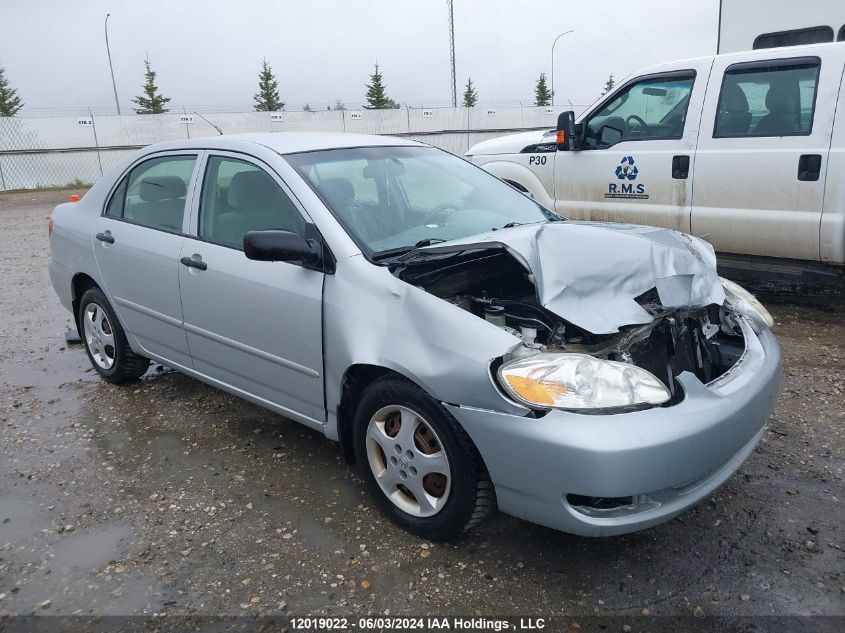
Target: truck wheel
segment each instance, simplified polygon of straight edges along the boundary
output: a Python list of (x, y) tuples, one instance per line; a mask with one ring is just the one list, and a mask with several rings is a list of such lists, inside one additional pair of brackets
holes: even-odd
[(133, 352), (129, 346), (124, 332), (114, 312), (100, 288), (93, 287), (84, 293), (79, 303), (78, 319), (86, 351), (93, 367), (104, 380), (114, 383), (121, 383), (137, 379), (147, 371), (149, 360)]
[(444, 540), (473, 528), (495, 509), (495, 492), (480, 456), (469, 438), (452, 417), (441, 405), (413, 383), (397, 376), (384, 376), (366, 388), (359, 403), (355, 420), (354, 439), (356, 457), (371, 492), (387, 515), (396, 523), (422, 537), (435, 540)]

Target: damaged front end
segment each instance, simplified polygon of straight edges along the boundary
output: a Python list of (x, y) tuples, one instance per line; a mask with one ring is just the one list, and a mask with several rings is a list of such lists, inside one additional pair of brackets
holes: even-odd
[[(715, 273), (715, 258), (705, 243), (671, 231), (641, 227), (587, 225), (566, 222), (522, 227), (510, 231), (492, 232), (472, 241), (424, 249), (390, 266), (394, 275), (503, 329), (522, 341), (505, 355), (492, 361), (491, 370), (503, 392), (515, 401), (540, 413), (554, 408), (585, 412), (627, 411), (656, 406), (671, 406), (684, 398), (676, 378), (688, 371), (706, 385), (730, 371), (744, 354), (746, 344), (739, 320), (744, 317), (735, 290), (726, 301), (722, 283)], [(609, 252), (601, 246), (611, 241)]]

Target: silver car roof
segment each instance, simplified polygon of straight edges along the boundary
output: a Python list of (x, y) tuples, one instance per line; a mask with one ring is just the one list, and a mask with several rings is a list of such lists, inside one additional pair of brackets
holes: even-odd
[(198, 149), (245, 150), (249, 144), (260, 145), (280, 154), (340, 148), (376, 146), (425, 146), (415, 141), (400, 137), (336, 132), (265, 132), (261, 133), (229, 134), (215, 136), (164, 142), (151, 145), (147, 149), (151, 151), (162, 151), (192, 148)]

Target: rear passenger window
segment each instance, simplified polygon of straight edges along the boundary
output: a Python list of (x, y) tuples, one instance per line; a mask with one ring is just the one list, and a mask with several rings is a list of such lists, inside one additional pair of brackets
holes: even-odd
[(107, 206), (106, 215), (113, 217), (120, 218), (150, 227), (172, 231), (181, 231), (183, 222), (188, 184), (190, 183), (197, 156), (166, 156), (145, 161), (134, 168), (115, 190)]
[(215, 243), (242, 249), (244, 236), (248, 231), (274, 229), (288, 230), (303, 235), (305, 226), (304, 219), (292, 201), (270, 175), (253, 163), (236, 159), (211, 155), (207, 163), (200, 206), (199, 237)]
[(812, 130), (814, 110), (820, 65), (818, 58), (808, 58), (799, 60), (780, 60), (773, 62), (736, 64), (727, 68), (723, 79), (714, 129), (713, 137), (735, 137), (809, 135)]

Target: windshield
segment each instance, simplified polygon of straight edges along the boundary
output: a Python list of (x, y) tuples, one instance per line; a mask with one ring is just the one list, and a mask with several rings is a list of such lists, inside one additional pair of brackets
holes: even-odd
[(409, 250), (415, 247), (463, 237), (508, 226), (541, 222), (558, 217), (495, 177), (455, 156), (433, 147), (370, 147), (328, 150), (288, 155), (284, 157), (313, 188), (366, 255), (376, 258)]

